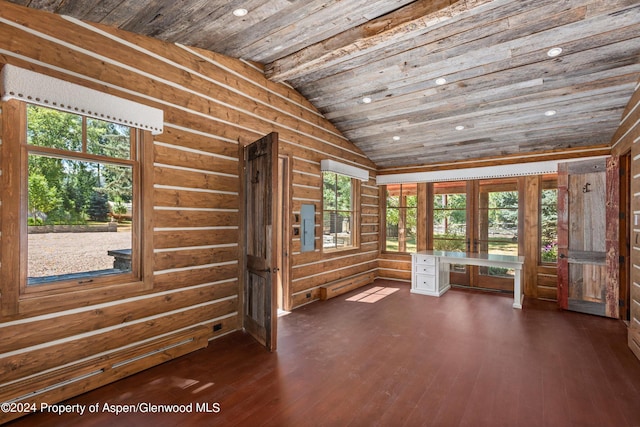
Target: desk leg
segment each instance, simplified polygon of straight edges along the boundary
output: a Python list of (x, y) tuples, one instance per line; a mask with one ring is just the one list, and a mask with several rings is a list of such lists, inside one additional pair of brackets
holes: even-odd
[(514, 299), (513, 308), (522, 309), (523, 297), (524, 299), (523, 291), (521, 269), (515, 269), (514, 282)]

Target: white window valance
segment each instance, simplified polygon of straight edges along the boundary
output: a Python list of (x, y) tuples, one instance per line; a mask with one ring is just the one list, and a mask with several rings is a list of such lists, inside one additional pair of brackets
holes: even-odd
[(326, 159), (321, 161), (321, 170), (324, 172), (332, 172), (358, 179), (364, 181), (368, 181), (369, 177), (369, 173), (367, 170), (332, 160)]
[(428, 182), (463, 181), (467, 180), (497, 178), (515, 177), (522, 176), (548, 174), (557, 172), (557, 166), (560, 161), (556, 160), (548, 161), (492, 166), (435, 171), (381, 175), (377, 176), (377, 185)]
[(159, 134), (163, 132), (163, 111), (152, 107), (62, 80), (28, 70), (11, 65), (5, 65), (0, 73), (1, 97), (4, 102), (10, 99), (18, 99), (25, 102), (87, 116), (128, 126), (150, 131), (154, 134)]

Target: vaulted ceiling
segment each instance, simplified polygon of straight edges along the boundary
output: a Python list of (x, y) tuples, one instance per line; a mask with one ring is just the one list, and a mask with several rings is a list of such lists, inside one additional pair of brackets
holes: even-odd
[[(275, 0), (11, 0), (15, 3), (113, 26), (171, 42), (200, 47), (264, 65), (266, 75), (272, 80), (289, 83), (302, 93), (355, 144), (381, 167), (440, 163), (609, 145), (640, 76), (640, 0), (627, 0)], [(233, 12), (242, 7), (248, 14), (236, 17)]]

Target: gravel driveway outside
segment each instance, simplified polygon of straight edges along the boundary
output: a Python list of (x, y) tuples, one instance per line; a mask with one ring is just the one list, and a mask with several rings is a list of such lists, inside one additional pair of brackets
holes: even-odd
[(62, 274), (76, 273), (113, 268), (114, 258), (106, 253), (110, 250), (131, 248), (131, 232), (129, 228), (124, 230), (116, 232), (56, 233), (34, 234), (29, 234), (28, 269), (28, 277), (43, 277)]

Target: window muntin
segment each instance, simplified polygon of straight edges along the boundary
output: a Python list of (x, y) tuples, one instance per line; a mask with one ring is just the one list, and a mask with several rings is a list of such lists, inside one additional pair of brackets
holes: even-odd
[(418, 203), (417, 188), (417, 184), (398, 184), (386, 186), (386, 209), (385, 250), (389, 252), (416, 252), (417, 224), (417, 207)]
[[(111, 283), (124, 275), (123, 280), (137, 280), (138, 241), (135, 237), (138, 225), (135, 219), (138, 169), (135, 131), (125, 126), (34, 105), (27, 105), (27, 136), (26, 141), (27, 161), (26, 186), (27, 222), (29, 230), (27, 249), (27, 287), (33, 288), (37, 285), (67, 285)], [(116, 217), (120, 222), (118, 232), (94, 232), (96, 227), (105, 230), (114, 229)]]
[(351, 248), (356, 245), (354, 232), (356, 228), (354, 203), (355, 195), (353, 179), (347, 176), (331, 172), (323, 172), (323, 250), (333, 250)]

